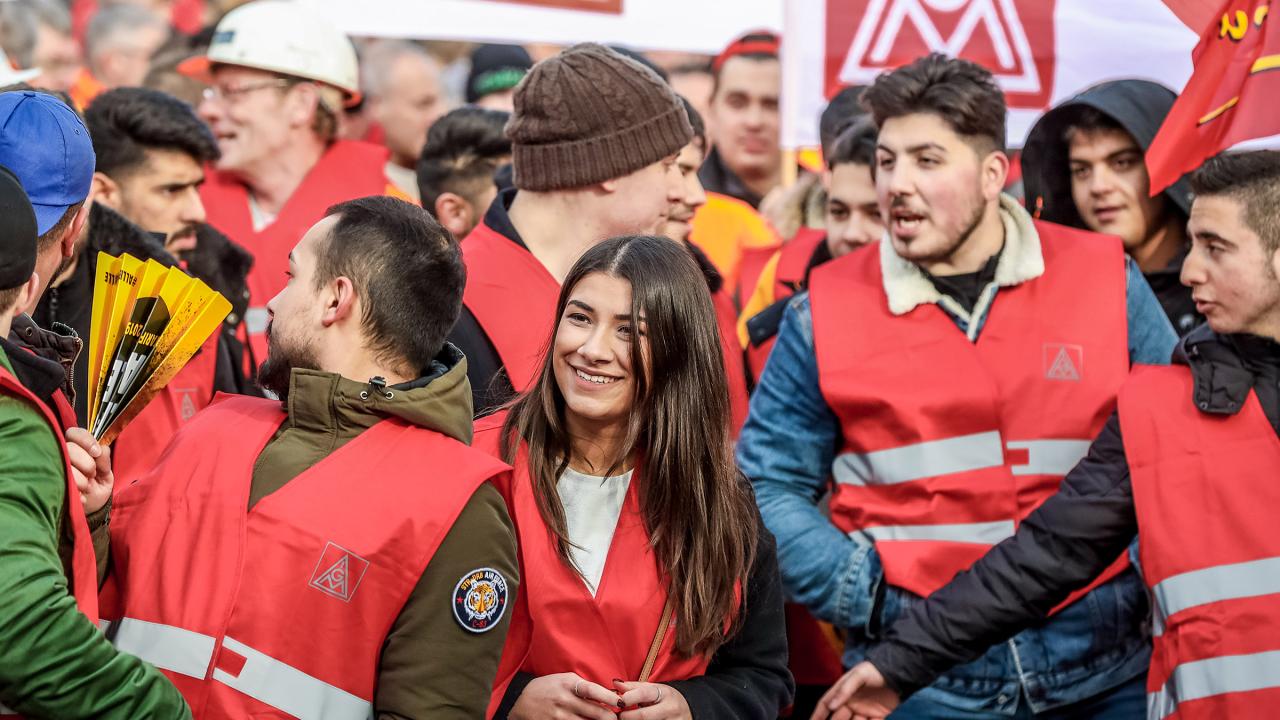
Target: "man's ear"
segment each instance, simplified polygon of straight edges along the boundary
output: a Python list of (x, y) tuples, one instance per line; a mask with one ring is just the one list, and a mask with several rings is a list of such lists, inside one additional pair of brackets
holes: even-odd
[(71, 258), (75, 253), (75, 245), (86, 223), (92, 207), (93, 197), (92, 191), (88, 198), (77, 212), (61, 241), (62, 254), (63, 258)]
[(320, 298), (324, 308), (321, 319), (322, 324), (327, 327), (350, 318), (354, 316), (357, 310), (357, 298), (353, 283), (348, 277), (340, 276), (328, 283)]
[(459, 195), (448, 192), (444, 192), (436, 198), (434, 206), (435, 215), (439, 223), (451, 232), (456, 240), (461, 240), (473, 225), (474, 213), (471, 203)]
[(118, 211), (122, 203), (122, 192), (119, 184), (113, 179), (101, 172), (94, 172), (91, 188), (91, 195), (96, 202), (102, 202), (105, 206)]
[(1010, 160), (1005, 152), (997, 150), (991, 152), (983, 159), (981, 169), (981, 178), (983, 194), (988, 201), (996, 199), (1004, 189), (1008, 177), (1010, 166)]
[(39, 291), (40, 279), (38, 273), (33, 272), (19, 294), (12, 310), (12, 316), (16, 316), (23, 313), (29, 313), (34, 310), (40, 298)]

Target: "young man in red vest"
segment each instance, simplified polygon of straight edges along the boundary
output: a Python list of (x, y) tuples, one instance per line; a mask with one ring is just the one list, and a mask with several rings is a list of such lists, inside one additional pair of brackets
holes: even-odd
[[(1117, 239), (1038, 222), (1003, 192), (1007, 171), (1004, 97), (990, 72), (971, 62), (933, 55), (882, 76), (862, 95), (878, 126), (876, 181), (886, 237), (813, 271), (807, 294), (796, 295), (787, 309), (738, 446), (738, 461), (755, 486), (763, 517), (779, 543), (781, 572), (790, 593), (819, 617), (847, 630), (845, 666), (855, 664), (893, 618), (976, 561), (1054, 491), (1110, 415), (1131, 363), (1167, 363), (1176, 339), (1158, 303)], [(1050, 620), (1005, 644), (986, 648), (980, 661), (955, 669), (901, 707), (901, 718), (985, 718), (1023, 713), (1055, 718), (1059, 712), (1099, 718), (1140, 714), (1149, 649), (1142, 583), (1132, 568), (1117, 562), (1083, 601), (1066, 603)], [(829, 520), (817, 501), (832, 486)]]
[(606, 239), (620, 235), (661, 233), (671, 205), (683, 192), (675, 158), (693, 135), (684, 106), (667, 84), (652, 70), (603, 46), (585, 42), (536, 65), (515, 90), (515, 111), (506, 129), (512, 144), (515, 188), (498, 194), (482, 221), (462, 243), (468, 273), (463, 312), (450, 338), (465, 353), (477, 412), (491, 410), (531, 384), (552, 326), (561, 281), (584, 250)]
[(1180, 273), (1207, 322), (1182, 340), (1171, 367), (1139, 369), (1120, 391), (1119, 405), (1081, 463), (1066, 476), (1062, 489), (1028, 517), (1017, 533), (904, 617), (828, 697), (833, 717), (880, 717), (946, 667), (971, 657), (973, 651), (1038, 622), (1070, 593), (1091, 581), (1137, 537), (1142, 570), (1154, 601), (1154, 649), (1147, 686), (1150, 718), (1259, 718), (1272, 716), (1280, 699), (1280, 537), (1274, 529), (1280, 501), (1280, 283), (1280, 152), (1265, 151), (1214, 157), (1190, 178), (1194, 199), (1188, 223), (1192, 246)]
[(150, 666), (111, 647), (93, 625), (97, 618), (97, 569), (85, 512), (96, 513), (110, 497), (109, 455), (100, 449), (95, 460), (92, 439), (88, 437), (87, 448), (61, 442), (65, 430), (45, 399), (64, 382), (62, 365), (38, 356), (5, 339), (14, 318), (38, 299), (36, 216), (17, 178), (6, 168), (0, 167), (0, 329), (0, 468), (0, 544), (5, 548), (0, 566), (0, 705), (0, 716), (20, 712), (31, 718), (181, 718), (190, 716), (178, 692)]
[(218, 25), (207, 55), (184, 62), (180, 71), (210, 85), (197, 109), (216, 137), (222, 155), (201, 188), (209, 223), (246, 248), (256, 259), (249, 276), (250, 306), (244, 318), (254, 360), (260, 363), (265, 352), (266, 303), (284, 286), (286, 255), (297, 239), (335, 203), (379, 193), (403, 197), (384, 175), (389, 152), (381, 146), (337, 139), (338, 121), (343, 106), (360, 98), (356, 54), (348, 38), (317, 14), (290, 0), (262, 0), (241, 6), (227, 14)]
[(518, 579), (514, 531), (501, 496), (489, 482), (508, 468), (470, 448), (472, 409), (463, 356), (443, 338), (459, 312), (465, 273), (457, 244), (422, 208), (393, 198), (369, 197), (340, 204), (308, 231), (289, 256), (287, 286), (268, 304), (270, 349), (260, 379), (281, 401), (236, 396), (215, 403), (183, 427), (150, 475), (117, 493), (111, 522), (112, 573), (103, 594), (103, 617), (113, 622), (107, 637), (165, 671), (201, 718), (239, 718), (252, 716), (482, 718), (492, 689)]

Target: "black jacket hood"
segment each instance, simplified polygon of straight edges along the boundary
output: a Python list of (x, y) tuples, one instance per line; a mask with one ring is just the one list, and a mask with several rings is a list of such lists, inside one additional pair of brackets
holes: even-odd
[[(1040, 219), (1080, 228), (1085, 228), (1072, 199), (1065, 130), (1082, 108), (1093, 108), (1113, 119), (1131, 134), (1145, 153), (1178, 96), (1173, 91), (1157, 83), (1144, 80), (1128, 79), (1105, 82), (1094, 86), (1045, 113), (1030, 131), (1022, 152), (1021, 163), (1027, 208)], [(1183, 178), (1163, 192), (1184, 215), (1190, 214), (1191, 194), (1187, 179)]]

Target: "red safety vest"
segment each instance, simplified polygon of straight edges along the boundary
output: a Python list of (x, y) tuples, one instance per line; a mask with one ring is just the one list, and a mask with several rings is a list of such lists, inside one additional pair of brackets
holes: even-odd
[(215, 332), (192, 358), (125, 428), (113, 443), (112, 458), (116, 491), (122, 489), (154, 467), (168, 443), (180, 428), (197, 413), (211, 403), (215, 393), (214, 386), (217, 358), (219, 332)]
[(200, 718), (296, 717), (332, 720), (370, 717), (380, 655), (389, 630), (456, 517), (480, 485), (504, 473), (506, 466), (448, 437), (391, 418), (377, 424), (247, 510), (253, 464), (285, 418), (278, 402), (237, 396), (219, 400), (184, 427), (155, 470), (120, 493), (115, 501), (112, 520), (113, 573), (103, 593), (104, 615), (114, 622), (108, 633), (116, 646), (161, 668)]
[(747, 382), (744, 355), (737, 336), (737, 313), (729, 294), (723, 288), (711, 295), (721, 339), (730, 404), (732, 437), (736, 438), (747, 418), (748, 410)]
[(1187, 720), (1273, 717), (1280, 705), (1280, 536), (1275, 527), (1280, 504), (1280, 442), (1253, 391), (1237, 415), (1212, 415), (1198, 411), (1193, 400), (1194, 380), (1187, 367), (1138, 368), (1119, 395), (1119, 413), (1139, 530), (1142, 569), (1154, 603), (1153, 655), (1148, 678), (1149, 718)]
[[(560, 559), (553, 536), (541, 518), (528, 472), (527, 449), (522, 445), (511, 473), (498, 483), (517, 529), (521, 561), (520, 601), (515, 606), (499, 676), (500, 680), (515, 669), (538, 676), (570, 672), (609, 688), (613, 678), (637, 680), (659, 626), (667, 592), (667, 581), (658, 568), (640, 510), (638, 492), (639, 470), (632, 476), (597, 592), (594, 598), (580, 576)], [(710, 659), (704, 656), (682, 657), (675, 652), (675, 623), (673, 619), (662, 642), (649, 682), (665, 683), (704, 675)], [(498, 456), (503, 414), (485, 418), (477, 424), (474, 447)], [(491, 712), (502, 697), (496, 695), (490, 706)]]
[[(1125, 263), (1122, 248), (1116, 239), (1036, 222), (1046, 268), (1042, 276), (1000, 291), (976, 342), (969, 339), (937, 304), (924, 304), (899, 317), (887, 309), (878, 243), (855, 251), (810, 273), (810, 291), (814, 338), (822, 394), (842, 425), (842, 447), (833, 464), (832, 521), (842, 530), (875, 543), (888, 583), (923, 596), (931, 594), (1015, 531), (1016, 525), (1058, 489), (1064, 475), (1080, 460), (1114, 408), (1116, 395), (1128, 372)], [(1125, 566), (1122, 559), (1099, 582), (1111, 578)]]
[(259, 364), (266, 356), (265, 330), (268, 321), (266, 305), (285, 285), (289, 253), (310, 227), (321, 219), (330, 206), (355, 198), (387, 194), (389, 182), (384, 173), (389, 152), (384, 148), (353, 141), (337, 141), (329, 147), (287, 201), (274, 222), (260, 231), (254, 231), (247, 187), (233, 177), (210, 167), (200, 193), (208, 215), (207, 222), (227, 235), (253, 255), (254, 262), (248, 276), (250, 299), (244, 323), (254, 356)]
[[(826, 240), (826, 230), (803, 228), (778, 251), (778, 258), (773, 281), (773, 303), (790, 297), (803, 288), (809, 264), (817, 247)], [(776, 340), (776, 336), (757, 346), (750, 346), (747, 350), (748, 365), (753, 377), (757, 379), (761, 376), (769, 355)]]
[(461, 244), (467, 272), (463, 301), (493, 344), (516, 392), (522, 392), (532, 385), (540, 371), (547, 342), (556, 321), (555, 315), (560, 284), (530, 252), (481, 222), (474, 228)]

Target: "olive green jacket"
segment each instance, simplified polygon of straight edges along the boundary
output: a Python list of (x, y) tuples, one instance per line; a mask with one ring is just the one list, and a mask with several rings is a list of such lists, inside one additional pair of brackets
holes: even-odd
[[(453, 616), (454, 591), (462, 577), (479, 568), (495, 568), (507, 579), (509, 598), (515, 600), (519, 579), (515, 531), (502, 498), (494, 487), (485, 484), (474, 494), (439, 547), (391, 629), (382, 651), (374, 704), (378, 718), (483, 719), (510, 619), (508, 612), (495, 628), (483, 633), (468, 632)], [(462, 353), (448, 344), (423, 378), (390, 388), (391, 400), (368, 386), (331, 373), (308, 370), (293, 370), (287, 404), (288, 419), (255, 462), (249, 506), (287, 484), (290, 480), (383, 419), (394, 416), (470, 444), (472, 429), (472, 397)], [(424, 482), (446, 482), (448, 478), (432, 477), (430, 458), (405, 458), (405, 467), (420, 469)]]

